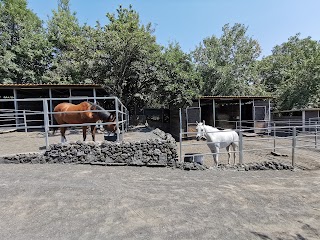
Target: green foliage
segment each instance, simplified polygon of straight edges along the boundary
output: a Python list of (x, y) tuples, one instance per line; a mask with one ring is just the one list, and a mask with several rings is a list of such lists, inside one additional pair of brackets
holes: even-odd
[(46, 71), (51, 60), (51, 46), (47, 40), (44, 30), (42, 27), (42, 23), (39, 19), (31, 10), (27, 9), (27, 4), (25, 0), (0, 0), (0, 72), (0, 83), (38, 83), (42, 82), (44, 73)]
[(170, 43), (168, 47), (164, 50), (163, 57), (164, 62), (163, 64), (165, 71), (165, 78), (161, 81), (160, 85), (159, 94), (163, 103), (168, 106), (169, 105), (173, 105), (181, 107), (187, 105), (192, 105), (192, 99), (198, 97), (201, 86), (201, 79), (195, 69), (194, 65), (190, 56), (182, 51), (178, 43)]
[(289, 38), (287, 42), (275, 47), (272, 54), (259, 61), (260, 49), (259, 43), (247, 35), (247, 27), (241, 24), (223, 25), (221, 37), (212, 36), (204, 39), (194, 51), (189, 54), (182, 51), (179, 43), (171, 43), (165, 48), (157, 44), (151, 23), (144, 25), (140, 23), (139, 14), (131, 7), (127, 8), (119, 7), (115, 14), (107, 13), (108, 23), (103, 26), (98, 22), (95, 27), (79, 24), (76, 14), (70, 10), (70, 0), (58, 0), (58, 8), (47, 22), (45, 30), (41, 21), (27, 6), (26, 0), (0, 0), (0, 83), (94, 83), (101, 84), (111, 94), (118, 96), (129, 109), (134, 113), (144, 107), (167, 107), (171, 105), (180, 107), (191, 104), (191, 100), (200, 95), (262, 95), (271, 94), (276, 96), (276, 108), (281, 109), (320, 107), (320, 43), (309, 38), (300, 39), (299, 34)]
[(257, 59), (260, 54), (260, 47), (257, 41), (246, 36), (247, 28), (240, 24), (236, 24), (231, 27), (227, 23), (223, 28), (223, 35), (219, 38), (214, 36), (204, 39), (202, 44), (199, 45), (193, 53), (193, 57), (198, 70), (203, 78), (204, 83), (202, 91), (202, 94), (207, 95), (252, 95), (264, 93), (263, 88), (258, 78), (257, 65)]
[(117, 96), (131, 109), (139, 108), (154, 103), (154, 95), (150, 94), (156, 91), (161, 74), (160, 67), (161, 48), (156, 42), (156, 38), (152, 35), (153, 31), (150, 24), (145, 26), (140, 24), (138, 13), (133, 10), (131, 6), (127, 9), (120, 6), (117, 10), (117, 14), (106, 14), (109, 19), (109, 24), (102, 26), (98, 23), (95, 29), (87, 28), (88, 37), (91, 41), (86, 44), (91, 44), (87, 58), (92, 59), (88, 64), (88, 71), (90, 76), (95, 83), (101, 84), (111, 93)]
[(268, 90), (276, 95), (277, 108), (281, 110), (285, 109), (316, 107), (320, 107), (320, 43), (309, 38), (300, 39), (299, 34), (294, 36), (289, 38), (288, 41), (278, 46), (275, 46), (271, 55), (263, 59), (259, 64), (260, 73), (264, 83)]
[(51, 44), (54, 46), (53, 51), (54, 58), (50, 70), (46, 75), (46, 77), (50, 82), (55, 83), (83, 83), (84, 81), (79, 64), (79, 58), (82, 47), (83, 38), (82, 29), (79, 24), (75, 13), (71, 13), (69, 5), (69, 0), (59, 0), (58, 9), (57, 11), (52, 11), (53, 15), (51, 19), (50, 18), (47, 24), (48, 26), (48, 38)]

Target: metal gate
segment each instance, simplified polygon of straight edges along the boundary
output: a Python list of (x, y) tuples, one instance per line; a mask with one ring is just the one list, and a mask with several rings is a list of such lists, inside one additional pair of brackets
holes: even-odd
[(186, 129), (188, 133), (187, 132), (187, 137), (192, 137), (196, 136), (196, 129), (197, 123), (195, 122), (201, 122), (201, 108), (199, 107), (190, 107), (186, 108), (186, 123), (187, 129)]

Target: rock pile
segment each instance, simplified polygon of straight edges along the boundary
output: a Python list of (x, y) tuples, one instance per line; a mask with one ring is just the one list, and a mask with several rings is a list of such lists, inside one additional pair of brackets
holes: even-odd
[[(241, 164), (231, 165), (223, 164), (219, 164), (218, 167), (212, 169), (217, 170), (224, 170), (245, 171), (266, 170), (294, 170), (293, 166), (289, 165), (288, 164), (274, 161), (263, 161), (265, 162), (257, 163), (250, 163), (239, 165)], [(184, 162), (182, 163), (178, 162), (177, 164), (176, 162), (176, 167), (185, 170), (189, 171), (190, 170), (205, 170), (209, 168), (205, 165), (203, 165), (193, 162)]]
[(25, 154), (20, 154), (12, 156), (8, 156), (0, 157), (0, 163), (64, 163), (81, 164), (104, 165), (122, 165), (145, 166), (174, 166), (177, 158), (176, 142), (175, 141), (170, 134), (164, 133), (156, 129), (155, 132), (160, 138), (144, 140), (132, 142), (111, 142), (105, 141), (100, 144), (95, 142), (84, 142), (80, 141), (67, 143), (68, 144), (51, 144), (49, 150), (43, 153)]

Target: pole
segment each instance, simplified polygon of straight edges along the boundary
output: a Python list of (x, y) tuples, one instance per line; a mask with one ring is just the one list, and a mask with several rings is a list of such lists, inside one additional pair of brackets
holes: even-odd
[(293, 127), (293, 131), (292, 144), (292, 166), (295, 167), (295, 155), (296, 139), (296, 127)]
[(14, 102), (15, 116), (15, 120), (16, 128), (20, 127), (19, 126), (19, 122), (18, 111), (18, 102), (17, 97), (18, 99), (17, 89), (13, 89), (14, 97)]
[(48, 151), (49, 147), (49, 121), (48, 110), (48, 106), (47, 99), (43, 99), (43, 104), (44, 116), (44, 120), (45, 136), (46, 148)]
[(53, 109), (53, 105), (52, 96), (53, 98), (52, 92), (52, 88), (49, 88), (49, 92), (50, 104), (50, 120), (51, 122), (49, 123), (53, 124), (54, 123), (53, 120), (53, 113), (52, 115)]
[(239, 116), (240, 130), (242, 129), (242, 112), (241, 114), (242, 110), (242, 107), (241, 106), (242, 102), (240, 98), (239, 101)]
[(241, 130), (239, 132), (239, 164), (242, 165), (243, 165), (243, 134)]
[[(124, 128), (125, 125), (124, 120), (124, 115), (125, 117), (124, 113), (123, 104), (121, 104), (121, 129), (123, 133), (124, 131), (125, 126)], [(123, 139), (123, 134), (122, 137)], [(122, 138), (121, 140), (123, 140)]]
[(256, 110), (255, 101), (253, 98), (253, 127), (255, 130), (256, 122)]
[(213, 100), (213, 126), (216, 127), (216, 123), (215, 119), (216, 115), (215, 106), (215, 101), (213, 98), (212, 102)]
[(120, 137), (119, 124), (118, 109), (118, 98), (115, 98), (115, 103), (116, 115), (116, 119), (117, 133), (117, 139), (118, 143), (120, 141)]
[(273, 150), (275, 153), (276, 147), (276, 124), (274, 121), (273, 126)]
[(182, 124), (182, 115), (181, 108), (179, 108), (179, 112), (180, 126), (179, 140), (180, 148), (180, 157), (179, 161), (182, 162), (182, 131), (183, 133)]
[(317, 135), (318, 121), (317, 124), (315, 126), (315, 148), (317, 148)]
[(25, 133), (27, 133), (27, 123), (26, 116), (26, 112), (27, 111), (23, 110), (23, 114), (24, 122)]
[(94, 101), (95, 105), (97, 103), (96, 96), (97, 98), (96, 92), (96, 88), (93, 88), (93, 93)]

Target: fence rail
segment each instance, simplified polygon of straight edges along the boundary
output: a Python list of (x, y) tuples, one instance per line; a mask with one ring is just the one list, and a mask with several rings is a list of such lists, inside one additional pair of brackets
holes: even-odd
[[(0, 99), (0, 104), (14, 105), (15, 109), (7, 109), (9, 108), (0, 109), (0, 129), (8, 129), (23, 130), (26, 132), (32, 129), (37, 129), (44, 130), (45, 134), (46, 147), (48, 148), (49, 144), (49, 129), (56, 127), (77, 127), (98, 125), (95, 123), (73, 124), (66, 124), (60, 125), (54, 124), (53, 117), (56, 112), (53, 112), (53, 101), (57, 102), (74, 101), (90, 101), (95, 102), (98, 100), (111, 102), (113, 106), (112, 108), (106, 110), (115, 114), (116, 116), (115, 122), (117, 126), (117, 140), (119, 141), (124, 132), (128, 129), (129, 123), (129, 113), (127, 109), (117, 97), (73, 97), (71, 98), (46, 98), (10, 99)], [(40, 111), (35, 111), (30, 109), (26, 109), (26, 103), (30, 103), (30, 106), (43, 109)], [(91, 111), (79, 111), (82, 112), (101, 112), (104, 110), (93, 110)], [(112, 124), (107, 122), (98, 124), (101, 126)], [(16, 109), (23, 103), (23, 109)]]
[[(281, 150), (291, 150), (291, 164), (294, 168), (296, 164), (296, 149), (316, 149), (318, 148), (320, 124), (316, 120), (318, 119), (314, 119), (304, 126), (301, 121), (292, 122), (285, 124), (285, 121), (276, 121), (268, 122), (265, 128), (257, 128), (253, 127), (233, 129), (239, 134), (238, 150), (236, 152), (239, 156), (240, 165), (244, 163), (244, 153), (256, 153), (263, 150), (275, 152)], [(180, 157), (179, 161), (182, 162), (185, 156), (191, 156), (186, 150), (190, 147), (195, 146), (200, 149), (200, 145), (207, 145), (207, 141), (200, 143), (196, 143), (184, 139), (183, 136), (188, 136), (191, 134), (196, 135), (196, 132), (187, 132), (182, 129), (182, 114), (180, 109), (180, 138), (179, 136), (180, 144)], [(253, 142), (258, 140), (256, 138), (244, 137), (244, 135), (249, 132), (262, 132), (261, 137), (258, 141), (264, 141), (271, 144), (262, 148), (260, 146), (247, 149), (245, 146), (251, 141)], [(204, 156), (218, 154), (227, 154), (223, 149), (220, 153), (203, 152), (194, 154), (195, 157), (201, 155)], [(233, 154), (233, 151), (229, 152)]]

